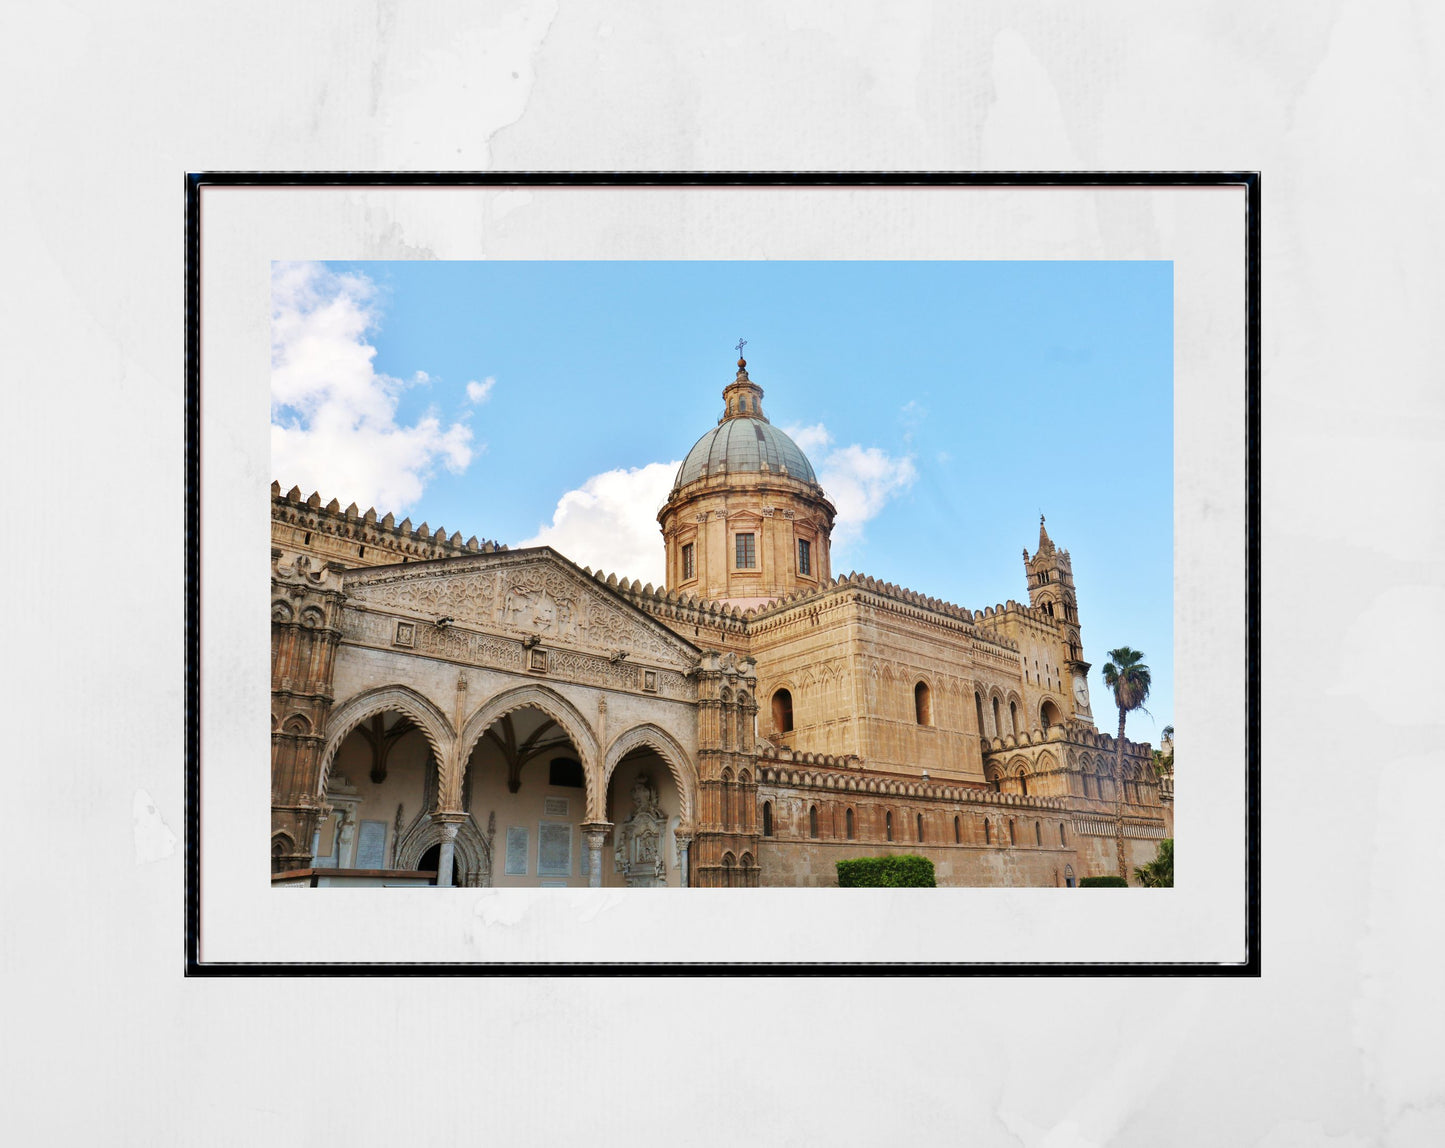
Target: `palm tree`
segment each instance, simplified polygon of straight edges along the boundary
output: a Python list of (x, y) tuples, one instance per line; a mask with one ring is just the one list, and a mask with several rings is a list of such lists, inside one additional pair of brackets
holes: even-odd
[(1112, 692), (1119, 711), (1119, 721), (1113, 775), (1116, 803), (1116, 850), (1118, 875), (1127, 880), (1128, 875), (1124, 852), (1123, 769), (1126, 715), (1136, 709), (1147, 713), (1143, 705), (1148, 696), (1151, 683), (1151, 671), (1143, 662), (1143, 654), (1126, 646), (1108, 652), (1109, 661), (1103, 666), (1103, 680)]
[(1145, 887), (1173, 887), (1173, 838), (1161, 839), (1155, 859), (1134, 870), (1136, 879)]

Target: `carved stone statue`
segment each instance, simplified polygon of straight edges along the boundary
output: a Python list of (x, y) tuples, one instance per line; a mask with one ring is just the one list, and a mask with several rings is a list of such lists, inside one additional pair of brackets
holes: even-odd
[(624, 876), (628, 887), (652, 887), (666, 885), (665, 847), (667, 834), (667, 816), (658, 805), (657, 792), (648, 773), (638, 775), (632, 787), (633, 810), (631, 815), (617, 827), (614, 853), (616, 870)]

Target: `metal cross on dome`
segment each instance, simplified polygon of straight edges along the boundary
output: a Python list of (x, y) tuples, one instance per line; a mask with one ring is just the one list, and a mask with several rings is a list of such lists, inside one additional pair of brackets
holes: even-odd
[(736, 346), (740, 357), (742, 357), (743, 349), (747, 342), (745, 339), (740, 338)]

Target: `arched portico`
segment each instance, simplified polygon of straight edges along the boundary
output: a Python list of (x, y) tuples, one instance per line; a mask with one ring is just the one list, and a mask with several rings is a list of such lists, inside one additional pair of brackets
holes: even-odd
[(539, 683), (528, 683), (497, 695), (486, 702), (467, 719), (458, 738), (451, 786), (447, 787), (444, 777), (444, 793), (459, 794), (465, 769), (477, 744), (489, 728), (508, 715), (529, 707), (540, 711), (557, 724), (565, 733), (581, 757), (586, 788), (585, 802), (589, 810), (600, 803), (595, 776), (599, 754), (598, 740), (590, 725), (577, 708), (557, 691)]
[(354, 696), (334, 711), (328, 724), (326, 744), (323, 753), (316, 795), (324, 798), (337, 750), (348, 735), (369, 717), (389, 711), (401, 713), (414, 723), (428, 743), (438, 763), (444, 765), (449, 760), (456, 738), (450, 722), (428, 698), (407, 686), (396, 684), (376, 688)]
[[(682, 822), (690, 825), (696, 805), (696, 769), (684, 748), (668, 732), (653, 724), (648, 723), (627, 729), (615, 738), (607, 750), (599, 792), (605, 795), (619, 761), (630, 752), (645, 747), (654, 750), (668, 768), (678, 792), (680, 808), (679, 815)], [(594, 809), (589, 806), (594, 820), (602, 820), (604, 812), (600, 805)]]

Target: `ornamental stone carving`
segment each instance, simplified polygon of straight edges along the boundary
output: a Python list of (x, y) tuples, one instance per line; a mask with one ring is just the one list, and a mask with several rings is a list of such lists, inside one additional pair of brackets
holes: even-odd
[(623, 876), (628, 887), (653, 887), (666, 885), (665, 843), (668, 816), (658, 807), (657, 794), (649, 774), (643, 773), (637, 776), (632, 788), (633, 813), (616, 829), (615, 868)]
[[(456, 623), (516, 636), (520, 641), (558, 645), (610, 654), (622, 648), (641, 661), (686, 671), (693, 657), (681, 640), (644, 618), (589, 579), (545, 555), (519, 562), (512, 555), (498, 554), (473, 559), (465, 569), (444, 572), (420, 567), (378, 575), (366, 570), (353, 572), (347, 583), (348, 595), (359, 605), (374, 610), (402, 612), (432, 618), (450, 618)], [(428, 627), (419, 627), (418, 644)]]

